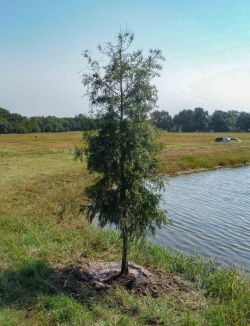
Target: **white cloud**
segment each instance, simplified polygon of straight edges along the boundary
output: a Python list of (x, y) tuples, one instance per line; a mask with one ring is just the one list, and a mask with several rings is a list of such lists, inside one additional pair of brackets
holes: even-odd
[(227, 110), (232, 109), (250, 111), (250, 66), (236, 66), (225, 64), (226, 65), (204, 64), (204, 66), (182, 67), (174, 67), (164, 70), (162, 76), (157, 83), (159, 91), (159, 105), (161, 109), (168, 110), (172, 115), (183, 109), (192, 109), (198, 106), (205, 108), (211, 112), (217, 109)]
[(211, 103), (212, 105), (221, 106), (222, 108), (229, 109), (250, 110), (250, 67), (242, 67), (236, 68), (223, 70), (210, 74), (199, 79), (192, 83), (191, 87), (191, 91), (194, 97), (198, 98), (204, 102)]

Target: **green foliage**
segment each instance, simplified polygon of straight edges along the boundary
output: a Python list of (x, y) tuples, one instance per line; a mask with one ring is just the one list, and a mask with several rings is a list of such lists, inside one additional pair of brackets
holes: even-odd
[(246, 131), (250, 131), (250, 113), (244, 112), (240, 112), (237, 118), (236, 124), (236, 128), (239, 130)]
[(209, 119), (209, 115), (208, 112), (201, 108), (195, 108), (194, 111), (193, 117), (194, 131), (204, 131), (208, 130)]
[(229, 122), (229, 115), (225, 112), (221, 110), (216, 110), (213, 114), (211, 120), (211, 124), (210, 126), (212, 130), (216, 132), (218, 131), (222, 131), (227, 132), (225, 131), (230, 131)]
[[(93, 172), (98, 172), (100, 176), (95, 184), (86, 189), (86, 193), (92, 205), (88, 207), (88, 215), (91, 221), (97, 216), (102, 227), (109, 223), (114, 224), (122, 231), (125, 221), (127, 231), (130, 236), (143, 236), (148, 225), (153, 231), (154, 227), (153, 222), (160, 224), (162, 220), (162, 215), (157, 208), (159, 200), (159, 195), (152, 193), (150, 189), (154, 184), (145, 185), (145, 180), (151, 177), (152, 182), (157, 166), (157, 162), (154, 157), (156, 155), (158, 148), (153, 142), (151, 131), (152, 128), (148, 122), (142, 123), (134, 123), (127, 120), (121, 140), (119, 136), (119, 121), (110, 119), (105, 115), (102, 127), (96, 135), (89, 137), (87, 153), (88, 161), (88, 169)], [(123, 142), (123, 149), (126, 154), (124, 160), (124, 179), (121, 179), (120, 162), (120, 146), (122, 140)], [(126, 221), (123, 220), (124, 216), (124, 212), (126, 212)], [(121, 193), (122, 189), (124, 194), (121, 199)]]
[(0, 118), (0, 131), (1, 135), (3, 133), (8, 133), (9, 127), (9, 123), (7, 119), (5, 118)]
[(238, 131), (250, 131), (250, 113), (244, 112), (240, 112), (233, 110), (227, 112), (220, 110), (216, 110), (213, 114), (209, 115), (208, 111), (198, 107), (193, 110), (183, 110), (178, 113), (172, 118), (167, 111), (161, 111), (155, 110), (151, 115), (152, 121), (157, 128), (163, 129), (169, 131), (197, 132), (213, 131), (217, 132)]
[[(194, 132), (215, 131), (219, 132), (234, 131), (250, 131), (250, 113), (246, 112), (240, 112), (233, 110), (227, 112), (219, 110), (215, 111), (211, 116), (208, 112), (201, 108), (196, 108), (193, 110), (182, 110), (172, 118), (170, 114), (166, 111), (155, 110), (150, 114), (152, 122), (157, 128), (169, 131), (181, 131)], [(7, 110), (0, 108), (0, 134), (9, 133), (24, 133), (47, 132), (78, 131), (82, 130), (87, 131), (98, 128), (99, 120), (98, 116), (95, 118), (80, 114), (72, 118), (59, 118), (54, 116), (42, 117), (35, 117), (27, 118), (15, 113), (11, 113)], [(103, 99), (99, 99), (99, 101), (103, 101)]]
[(174, 130), (178, 131), (179, 130), (187, 132), (206, 131), (208, 130), (209, 122), (209, 116), (208, 112), (203, 109), (198, 107), (193, 110), (183, 110), (176, 114), (173, 119), (174, 125)]
[(151, 115), (152, 122), (154, 123), (156, 127), (167, 131), (171, 131), (173, 127), (173, 121), (171, 115), (166, 111), (160, 111), (156, 110), (152, 112)]
[(46, 132), (56, 132), (84, 130), (85, 131), (93, 129), (95, 126), (96, 121), (91, 118), (81, 114), (78, 115), (73, 118), (59, 118), (54, 116), (42, 117), (34, 117), (28, 118), (15, 113), (11, 113), (7, 110), (0, 108), (0, 134), (7, 133), (19, 133), (26, 134), (24, 133)]
[[(127, 239), (144, 237), (148, 231), (154, 231), (155, 227), (161, 225), (165, 220), (164, 214), (158, 208), (160, 196), (152, 190), (162, 186), (161, 181), (156, 178), (158, 165), (156, 157), (159, 151), (159, 146), (155, 144), (153, 127), (148, 119), (148, 115), (155, 106), (157, 99), (157, 91), (155, 86), (151, 84), (152, 79), (159, 75), (160, 62), (163, 58), (159, 50), (151, 50), (148, 56), (144, 58), (142, 50), (127, 52), (133, 41), (133, 34), (125, 32), (118, 35), (116, 44), (108, 43), (105, 48), (99, 47), (100, 53), (106, 57), (104, 67), (97, 61), (92, 59), (86, 50), (85, 55), (90, 70), (83, 75), (83, 83), (87, 90), (91, 106), (99, 120), (96, 133), (90, 135), (87, 139), (88, 146), (85, 152), (87, 157), (87, 166), (90, 171), (99, 173), (96, 182), (85, 190), (89, 201), (87, 208), (87, 215), (91, 222), (97, 216), (102, 227), (108, 224), (114, 224), (121, 232), (123, 239), (123, 253), (127, 251)], [(127, 259), (128, 254), (124, 253), (123, 258)], [(146, 185), (146, 180), (150, 182)]]
[(189, 132), (194, 131), (194, 112), (191, 110), (183, 110), (178, 113), (178, 114), (174, 116), (173, 120), (176, 127), (176, 130), (180, 130), (185, 132)]

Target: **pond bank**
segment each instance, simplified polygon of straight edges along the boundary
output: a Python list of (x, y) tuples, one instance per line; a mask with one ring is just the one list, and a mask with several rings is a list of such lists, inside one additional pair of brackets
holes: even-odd
[(171, 174), (165, 175), (171, 177), (191, 174), (196, 173), (211, 171), (221, 169), (235, 168), (246, 167), (250, 165), (250, 162), (242, 164), (227, 165), (221, 166), (223, 165), (218, 166), (215, 166), (211, 168), (200, 168), (188, 170), (186, 170), (175, 172)]

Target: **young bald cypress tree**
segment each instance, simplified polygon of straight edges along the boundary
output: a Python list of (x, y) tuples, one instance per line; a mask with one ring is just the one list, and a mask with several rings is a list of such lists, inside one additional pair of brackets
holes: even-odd
[(154, 232), (155, 228), (165, 222), (165, 216), (159, 208), (160, 195), (155, 190), (162, 186), (162, 182), (157, 176), (158, 163), (156, 158), (159, 148), (154, 139), (154, 129), (149, 120), (149, 114), (155, 107), (157, 99), (157, 90), (151, 80), (158, 76), (163, 58), (160, 50), (151, 50), (146, 57), (141, 50), (130, 51), (134, 37), (132, 33), (125, 32), (119, 34), (114, 44), (108, 42), (104, 47), (98, 46), (102, 61), (93, 60), (88, 51), (84, 51), (84, 56), (87, 60), (88, 71), (82, 75), (82, 81), (87, 91), (91, 107), (98, 121), (97, 130), (87, 138), (87, 148), (85, 152), (87, 159), (87, 167), (92, 172), (96, 172), (98, 176), (94, 183), (86, 189), (86, 195), (89, 201), (86, 207), (89, 221), (97, 218), (101, 227), (110, 224), (115, 225), (120, 232), (123, 244), (121, 274), (128, 274), (128, 248), (130, 240), (144, 237), (150, 232)]

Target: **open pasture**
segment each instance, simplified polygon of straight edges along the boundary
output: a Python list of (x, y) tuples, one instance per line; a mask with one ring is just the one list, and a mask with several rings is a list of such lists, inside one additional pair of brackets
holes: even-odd
[[(62, 173), (79, 169), (79, 165), (72, 160), (74, 147), (82, 144), (81, 140), (82, 132), (65, 132), (63, 133), (45, 133), (18, 135), (16, 134), (0, 135), (0, 172), (1, 174), (0, 185), (15, 180), (30, 178), (41, 175), (52, 175), (55, 173)], [(161, 172), (167, 174), (174, 174), (192, 170), (203, 169), (209, 169), (221, 166), (237, 166), (250, 162), (250, 133), (174, 133), (158, 132), (156, 136), (159, 141), (163, 146), (162, 152), (159, 157)], [(216, 143), (214, 139), (223, 135), (241, 138), (242, 142)]]
[[(120, 260), (121, 242), (116, 233), (98, 229), (88, 224), (78, 209), (83, 201), (83, 189), (92, 179), (81, 162), (73, 161), (74, 147), (80, 145), (81, 133), (76, 132), (51, 134), (0, 135), (0, 279), (0, 326), (30, 325), (34, 326), (65, 325), (184, 325), (248, 325), (249, 320), (250, 286), (244, 276), (233, 270), (221, 270), (197, 257), (188, 257), (182, 254), (144, 243), (138, 246), (132, 245), (130, 256), (131, 260), (159, 273), (172, 284), (181, 284), (176, 288), (171, 288), (165, 293), (159, 293), (156, 298), (146, 292), (142, 295), (123, 288), (113, 289), (101, 294), (97, 293), (74, 275), (74, 264), (79, 261), (108, 260)], [(171, 174), (198, 168), (212, 168), (218, 165), (237, 165), (250, 162), (250, 134), (232, 134), (244, 140), (240, 142), (219, 144), (213, 141), (217, 134), (199, 134), (165, 133), (161, 132), (157, 136), (164, 147), (160, 156), (162, 172)]]

